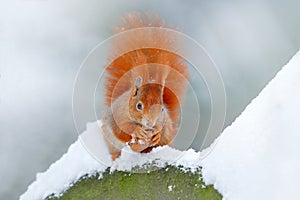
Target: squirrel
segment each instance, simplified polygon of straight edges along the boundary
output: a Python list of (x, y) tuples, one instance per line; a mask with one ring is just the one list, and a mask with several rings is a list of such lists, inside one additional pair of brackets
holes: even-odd
[[(174, 138), (178, 130), (180, 122), (180, 107), (186, 87), (189, 75), (187, 65), (182, 57), (174, 53), (179, 43), (179, 38), (170, 40), (168, 32), (161, 34), (153, 32), (150, 39), (153, 44), (158, 43), (164, 48), (148, 48), (144, 47), (133, 50), (118, 56), (106, 66), (105, 93), (105, 100), (106, 108), (103, 114), (102, 121), (102, 132), (113, 160), (119, 157), (121, 153), (121, 149), (127, 144), (133, 151), (144, 153), (150, 152), (154, 147), (166, 145), (171, 145)], [(161, 18), (148, 13), (142, 14), (136, 12), (125, 15), (122, 19), (121, 26), (116, 28), (116, 33), (124, 33), (129, 30), (132, 31), (131, 36), (115, 43), (112, 47), (112, 54), (117, 52), (125, 45), (146, 43), (147, 38), (135, 35), (134, 29), (138, 29), (152, 27), (170, 29)], [(170, 52), (164, 49), (170, 49)]]

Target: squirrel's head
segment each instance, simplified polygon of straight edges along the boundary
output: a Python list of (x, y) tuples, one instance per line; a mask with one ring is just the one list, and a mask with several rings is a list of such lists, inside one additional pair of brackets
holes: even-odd
[(134, 86), (131, 92), (131, 96), (129, 100), (129, 112), (131, 119), (143, 126), (150, 129), (154, 127), (158, 119), (162, 117), (164, 113), (163, 98), (163, 92), (164, 88), (163, 85), (155, 83), (150, 83), (142, 84), (143, 80), (140, 76), (135, 80)]

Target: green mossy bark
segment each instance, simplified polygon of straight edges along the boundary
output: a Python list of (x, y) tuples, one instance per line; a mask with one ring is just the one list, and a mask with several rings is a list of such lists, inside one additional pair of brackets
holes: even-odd
[[(148, 168), (147, 170), (135, 169), (135, 173), (116, 171), (110, 174), (109, 170), (102, 174), (103, 178), (99, 179), (99, 175), (91, 177), (83, 177), (60, 197), (50, 197), (47, 199), (74, 200), (95, 200), (97, 199), (102, 200), (111, 199), (115, 200), (122, 199), (140, 199), (144, 200), (151, 199), (162, 199), (166, 200), (171, 199), (186, 199), (190, 200), (194, 199), (209, 200), (218, 200), (223, 198), (212, 186), (206, 186), (202, 180), (200, 169), (196, 174), (189, 171), (184, 171), (178, 167), (169, 166), (164, 168), (153, 170)], [(169, 190), (168, 186), (172, 186), (172, 191)]]

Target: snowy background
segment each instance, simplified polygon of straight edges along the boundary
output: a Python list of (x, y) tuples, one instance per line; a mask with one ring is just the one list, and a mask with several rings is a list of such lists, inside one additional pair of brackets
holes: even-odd
[[(195, 39), (205, 47), (221, 71), (225, 83), (228, 100), (226, 125), (230, 124), (279, 70), (297, 51), (300, 45), (300, 1), (228, 1), (223, 3), (219, 1), (204, 2), (200, 1), (154, 1), (150, 2), (142, 1), (91, 1), (87, 3), (83, 1), (29, 0), (7, 1), (0, 0), (0, 158), (1, 162), (0, 171), (1, 182), (0, 187), (0, 199), (16, 199), (35, 178), (36, 173), (47, 169), (51, 163), (59, 158), (77, 138), (72, 117), (71, 102), (72, 88), (76, 73), (82, 61), (93, 47), (112, 34), (112, 27), (123, 13), (134, 10), (149, 10), (157, 13)], [(197, 150), (197, 138), (192, 146)]]

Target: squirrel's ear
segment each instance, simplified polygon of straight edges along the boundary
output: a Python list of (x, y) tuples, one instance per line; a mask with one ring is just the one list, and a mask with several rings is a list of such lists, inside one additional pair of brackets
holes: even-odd
[(132, 92), (132, 96), (135, 97), (137, 95), (138, 89), (142, 84), (142, 77), (140, 76), (138, 76), (134, 84), (134, 86)]
[(135, 86), (134, 84), (135, 88), (139, 88), (142, 84), (142, 77), (140, 76), (138, 76), (135, 82)]

